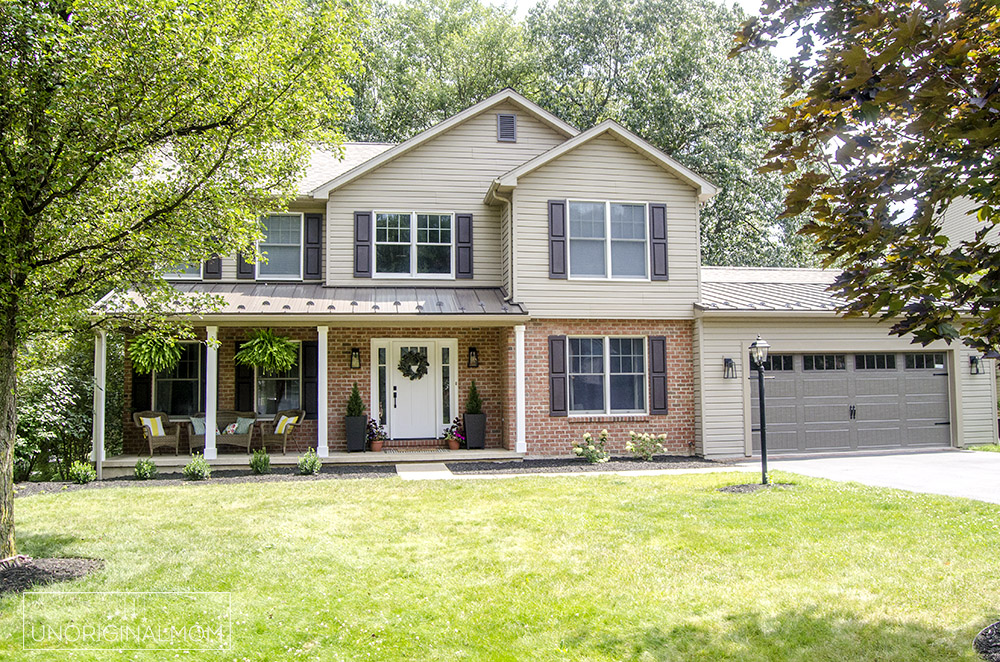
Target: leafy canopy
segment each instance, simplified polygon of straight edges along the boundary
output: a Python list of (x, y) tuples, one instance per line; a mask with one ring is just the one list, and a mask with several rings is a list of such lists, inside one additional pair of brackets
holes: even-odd
[[(794, 60), (784, 89), (789, 102), (768, 128), (777, 136), (765, 169), (772, 173), (796, 173), (785, 200), (785, 215), (809, 212), (813, 220), (803, 230), (817, 240), (824, 264), (845, 268), (834, 288), (846, 300), (841, 309), (850, 315), (867, 314), (891, 320), (894, 334), (911, 334), (919, 343), (963, 337), (969, 345), (985, 350), (1000, 346), (1000, 255), (990, 232), (1000, 219), (1000, 191), (997, 162), (1000, 151), (1000, 8), (994, 0), (956, 2), (888, 0), (767, 0), (763, 18), (745, 23), (733, 53), (746, 53), (782, 35), (797, 35), (800, 53)], [(975, 208), (980, 229), (973, 238), (946, 237), (941, 228), (941, 217), (950, 204), (963, 199)]]

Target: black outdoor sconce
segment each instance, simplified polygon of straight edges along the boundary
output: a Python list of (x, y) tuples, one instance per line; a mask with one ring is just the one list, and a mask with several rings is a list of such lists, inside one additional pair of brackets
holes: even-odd
[(970, 374), (975, 375), (982, 374), (982, 358), (978, 356), (970, 356)]
[(470, 368), (479, 368), (479, 361), (478, 350), (474, 347), (470, 347), (468, 351), (468, 359), (467, 366)]
[(724, 358), (724, 379), (733, 379), (737, 378), (736, 368), (734, 359), (730, 358)]
[(352, 348), (350, 352), (350, 367), (353, 369), (360, 369), (361, 365), (360, 350), (359, 348)]

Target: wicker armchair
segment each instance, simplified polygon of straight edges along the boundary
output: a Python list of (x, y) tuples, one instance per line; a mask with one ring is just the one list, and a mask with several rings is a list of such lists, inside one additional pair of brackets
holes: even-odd
[[(268, 444), (276, 445), (280, 444), (282, 448), (282, 454), (286, 454), (287, 441), (296, 426), (300, 425), (303, 421), (305, 417), (305, 411), (301, 409), (296, 410), (285, 410), (277, 412), (274, 416), (274, 420), (270, 422), (261, 422), (261, 428), (262, 446), (266, 451)], [(276, 433), (276, 428), (282, 416), (295, 417), (295, 422), (287, 424), (283, 433), (280, 434)]]
[[(223, 445), (237, 446), (245, 449), (249, 455), (253, 434), (253, 430), (256, 424), (256, 412), (219, 410), (216, 414), (217, 433), (216, 438), (216, 446)], [(227, 435), (220, 433), (229, 425), (236, 422), (238, 418), (246, 418), (255, 420), (246, 433)], [(205, 435), (195, 433), (193, 424), (189, 421), (187, 425), (189, 445), (192, 452), (197, 448), (205, 448)], [(198, 412), (194, 417), (205, 418), (205, 412)]]
[[(180, 425), (176, 423), (170, 423), (167, 413), (147, 410), (133, 413), (133, 423), (142, 430), (143, 434), (149, 445), (149, 452), (152, 457), (155, 448), (166, 447), (171, 447), (175, 450), (175, 454), (179, 454)], [(141, 423), (141, 418), (151, 419), (156, 418), (160, 419), (164, 434), (154, 436), (149, 428)]]

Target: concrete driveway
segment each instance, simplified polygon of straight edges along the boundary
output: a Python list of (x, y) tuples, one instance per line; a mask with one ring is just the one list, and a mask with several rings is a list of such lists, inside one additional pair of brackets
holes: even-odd
[[(779, 470), (839, 481), (852, 481), (868, 485), (895, 488), (916, 492), (968, 498), (993, 503), (1000, 503), (1000, 453), (950, 450), (848, 456), (783, 459), (769, 456), (768, 471)], [(758, 459), (740, 464), (747, 468), (760, 465)]]

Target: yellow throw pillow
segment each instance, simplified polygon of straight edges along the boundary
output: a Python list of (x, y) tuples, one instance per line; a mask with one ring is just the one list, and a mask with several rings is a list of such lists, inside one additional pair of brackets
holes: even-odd
[(298, 416), (290, 417), (282, 415), (278, 422), (277, 426), (275, 428), (275, 434), (283, 434), (288, 426), (296, 423)]
[(146, 418), (140, 417), (140, 423), (148, 429), (150, 436), (156, 437), (165, 435), (163, 425), (160, 417)]

